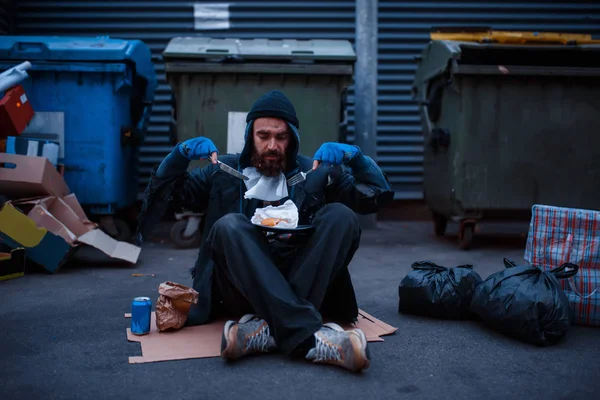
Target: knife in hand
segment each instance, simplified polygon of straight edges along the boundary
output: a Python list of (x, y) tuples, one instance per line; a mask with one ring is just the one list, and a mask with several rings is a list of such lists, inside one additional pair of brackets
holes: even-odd
[(220, 169), (229, 174), (243, 180), (248, 180), (249, 178), (233, 168), (225, 164), (218, 160), (217, 161), (219, 164)]

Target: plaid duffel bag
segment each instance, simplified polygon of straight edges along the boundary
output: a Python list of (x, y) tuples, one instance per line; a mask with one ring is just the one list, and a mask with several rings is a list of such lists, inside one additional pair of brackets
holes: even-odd
[(562, 287), (569, 300), (570, 307), (572, 314), (572, 323), (580, 325), (600, 326), (600, 211), (587, 210), (540, 205), (534, 205), (532, 209), (532, 215), (524, 258), (527, 262), (544, 270), (550, 270), (568, 262), (579, 266), (579, 272), (573, 277), (561, 280)]

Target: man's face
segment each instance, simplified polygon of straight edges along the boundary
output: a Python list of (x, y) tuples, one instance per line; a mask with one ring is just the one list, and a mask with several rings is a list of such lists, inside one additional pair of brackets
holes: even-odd
[(283, 120), (276, 118), (257, 118), (253, 125), (253, 135), (254, 151), (252, 157), (252, 163), (263, 176), (277, 176), (285, 169), (286, 163), (286, 154), (290, 139), (290, 134), (287, 123)]

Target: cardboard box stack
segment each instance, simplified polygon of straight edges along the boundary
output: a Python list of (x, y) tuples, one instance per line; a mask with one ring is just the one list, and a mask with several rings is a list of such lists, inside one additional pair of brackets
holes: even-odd
[[(132, 264), (136, 263), (141, 249), (129, 243), (117, 241), (106, 234), (94, 223), (89, 220), (74, 194), (70, 191), (60, 172), (44, 157), (0, 153), (0, 194), (9, 200), (0, 203), (0, 246), (11, 249), (10, 253), (0, 251), (0, 276), (17, 277), (22, 269), (19, 265), (24, 263), (15, 251), (22, 249), (27, 260), (39, 265), (49, 272), (54, 273), (72, 257), (80, 247), (94, 247), (109, 258)], [(16, 260), (11, 264), (6, 260)]]

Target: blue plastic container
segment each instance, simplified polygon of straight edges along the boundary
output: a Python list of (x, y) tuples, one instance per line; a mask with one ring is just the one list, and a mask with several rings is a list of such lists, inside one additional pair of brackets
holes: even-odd
[(36, 114), (31, 124), (37, 123), (35, 135), (55, 140), (63, 135), (59, 162), (65, 165), (65, 180), (82, 205), (88, 207), (93, 214), (111, 214), (136, 202), (138, 188), (138, 151), (144, 137), (157, 84), (156, 76), (149, 49), (142, 41), (113, 39), (102, 37), (60, 37), (0, 36), (0, 71), (5, 70), (22, 61), (30, 61), (33, 67), (27, 71), (30, 77), (23, 84)]

